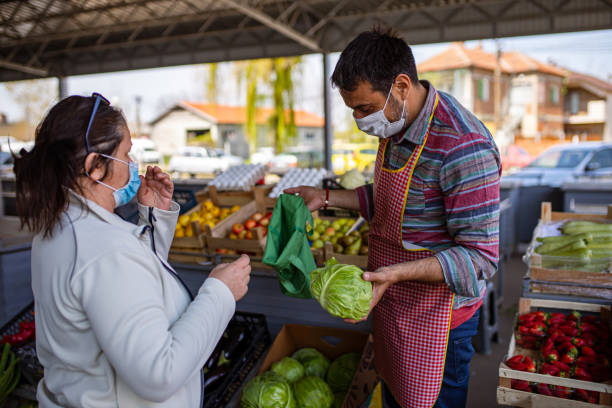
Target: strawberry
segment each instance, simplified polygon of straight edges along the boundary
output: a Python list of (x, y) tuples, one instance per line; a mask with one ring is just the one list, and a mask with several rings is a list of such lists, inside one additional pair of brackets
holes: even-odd
[(525, 325), (519, 325), (518, 330), (519, 334), (528, 335), (530, 334), (530, 328)]
[(575, 356), (568, 352), (567, 352), (560, 356), (560, 361), (566, 364), (572, 364), (575, 362), (576, 358)]
[(524, 362), (525, 366), (525, 371), (535, 373), (536, 371), (536, 367), (535, 363), (530, 357), (526, 356), (523, 362)]
[(599, 320), (597, 316), (591, 315), (586, 315), (582, 317), (582, 321), (585, 322), (591, 323), (592, 324), (596, 324), (598, 321)]
[(553, 396), (553, 394), (548, 384), (539, 383), (537, 387), (537, 390), (539, 394), (549, 396)]
[(524, 391), (530, 391), (529, 383), (526, 381), (522, 380), (518, 380), (512, 379), (511, 382), (511, 388), (514, 389)]
[(582, 355), (584, 356), (580, 356), (576, 359), (576, 363), (581, 366), (599, 365), (605, 362), (600, 361), (595, 357), (597, 356), (590, 356)]
[(517, 355), (507, 360), (506, 363), (510, 368), (514, 370), (525, 371), (526, 365), (523, 361), (525, 356), (521, 355)]
[(543, 363), (540, 369), (540, 373), (542, 374), (546, 374), (554, 376), (556, 376), (560, 373), (560, 369), (554, 365), (547, 363)]
[(576, 321), (580, 319), (581, 315), (578, 311), (574, 311), (569, 315), (567, 316), (567, 320), (569, 320)]
[(585, 345), (585, 341), (580, 337), (573, 337), (571, 341), (575, 346), (580, 347), (584, 346)]
[(567, 399), (569, 399), (571, 395), (571, 391), (569, 388), (561, 386), (555, 386), (553, 390), (553, 394), (557, 397)]
[(555, 350), (545, 350), (543, 356), (545, 361), (549, 362), (559, 360), (559, 353)]
[(575, 398), (581, 401), (588, 401), (588, 393), (586, 390), (582, 389), (575, 389)]
[(575, 366), (573, 372), (574, 370), (572, 377), (579, 380), (590, 381), (592, 381), (592, 377), (591, 374), (584, 369), (578, 366)]
[(591, 347), (587, 346), (583, 346), (582, 348), (581, 346), (581, 354), (585, 356), (595, 356), (596, 354), (596, 353)]
[(586, 322), (582, 322), (580, 326), (580, 330), (581, 329), (583, 333), (592, 332), (599, 332), (598, 327), (593, 324)]
[(561, 326), (560, 329), (564, 334), (570, 337), (575, 337), (579, 334), (579, 330), (575, 327), (569, 326)]
[(596, 339), (593, 333), (585, 333), (581, 336), (584, 341), (584, 345), (588, 346), (593, 347), (596, 341)]

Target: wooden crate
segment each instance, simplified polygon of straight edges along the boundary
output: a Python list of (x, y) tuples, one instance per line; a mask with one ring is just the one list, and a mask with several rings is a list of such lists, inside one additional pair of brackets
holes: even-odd
[(211, 229), (207, 225), (204, 237), (206, 241), (207, 249), (211, 252), (215, 252), (220, 249), (225, 249), (252, 253), (258, 255), (262, 255), (265, 248), (266, 237), (263, 236), (263, 230), (260, 228), (253, 228), (254, 239), (233, 239), (227, 238), (234, 224), (239, 223), (243, 223), (251, 217), (257, 210), (256, 202), (252, 201)]
[[(532, 280), (547, 282), (546, 284), (536, 284), (534, 289), (542, 293), (561, 294), (584, 296), (591, 292), (597, 297), (607, 297), (612, 295), (612, 274), (608, 272), (594, 272), (566, 269), (555, 269), (542, 267), (543, 263), (543, 255), (533, 252), (530, 256), (530, 266), (529, 275)], [(579, 214), (560, 212), (553, 212), (551, 209), (551, 204), (543, 201), (541, 209), (541, 222), (545, 223), (558, 222), (566, 220), (577, 220), (601, 222), (612, 222), (612, 205), (608, 207), (608, 212), (607, 216), (591, 214)], [(558, 283), (560, 284), (553, 285), (547, 283)], [(535, 236), (534, 241), (531, 246), (535, 246)], [(609, 269), (612, 270), (612, 265)]]
[[(499, 367), (499, 385), (497, 389), (498, 404), (530, 408), (589, 407), (612, 407), (612, 382), (599, 383), (527, 372), (510, 369), (505, 363), (507, 359), (520, 353), (536, 359), (539, 352), (535, 350), (524, 349), (517, 345), (514, 333), (510, 341), (508, 352)], [(536, 393), (515, 390), (511, 388), (511, 379), (568, 387), (600, 392), (600, 404), (594, 404), (541, 395)], [(600, 313), (601, 320), (610, 324), (611, 308), (607, 306), (575, 302), (558, 301), (538, 299), (520, 298), (519, 303), (519, 315), (530, 312), (534, 309), (556, 309), (566, 311), (575, 310), (585, 312)]]

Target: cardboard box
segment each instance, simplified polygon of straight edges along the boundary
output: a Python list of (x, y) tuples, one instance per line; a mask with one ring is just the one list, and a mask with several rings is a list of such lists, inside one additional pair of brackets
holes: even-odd
[(293, 354), (298, 349), (306, 347), (312, 347), (318, 350), (332, 361), (342, 354), (350, 352), (358, 352), (362, 354), (361, 360), (342, 407), (347, 408), (359, 408), (374, 389), (379, 380), (377, 373), (374, 367), (374, 347), (372, 335), (366, 332), (343, 329), (308, 326), (292, 324), (285, 324), (276, 337), (259, 371), (259, 375), (268, 370), (273, 363)]

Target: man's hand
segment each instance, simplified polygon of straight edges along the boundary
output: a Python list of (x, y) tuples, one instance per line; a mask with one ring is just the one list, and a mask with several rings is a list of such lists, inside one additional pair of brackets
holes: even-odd
[(298, 194), (304, 201), (310, 211), (314, 211), (319, 209), (319, 208), (323, 207), (325, 199), (325, 191), (317, 188), (306, 186), (301, 186), (299, 187), (291, 188), (284, 190), (284, 193), (289, 194)]
[(366, 281), (373, 282), (373, 294), (372, 299), (368, 313), (362, 320), (344, 319), (347, 323), (358, 323), (366, 320), (373, 309), (382, 298), (388, 287), (397, 282), (397, 275), (393, 267), (382, 267), (373, 272), (363, 272), (362, 278)]
[(169, 210), (172, 198), (174, 186), (170, 176), (162, 171), (159, 167), (155, 166), (155, 167), (148, 166), (144, 176), (140, 175), (141, 185), (138, 191), (137, 197), (140, 204), (149, 207), (154, 207), (163, 210)]

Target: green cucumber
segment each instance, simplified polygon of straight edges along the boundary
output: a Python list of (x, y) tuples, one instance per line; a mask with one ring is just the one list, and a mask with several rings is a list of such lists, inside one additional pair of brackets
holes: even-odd
[(599, 259), (612, 258), (612, 248), (593, 248), (595, 249), (590, 249), (592, 253), (591, 256), (592, 258)]
[(574, 258), (577, 260), (588, 261), (592, 254), (592, 251), (586, 248), (577, 248), (579, 249), (563, 250), (555, 251), (547, 254), (544, 256), (559, 257)]
[(564, 241), (544, 243), (539, 246), (535, 248), (535, 252), (541, 254), (548, 254), (555, 251), (561, 251), (572, 250), (586, 247), (583, 239), (575, 239), (571, 241)]
[(594, 238), (590, 233), (582, 233), (584, 234), (572, 235), (565, 235), (545, 237), (540, 237), (536, 238), (537, 241), (543, 243), (559, 243), (563, 242), (567, 244), (574, 241), (578, 239), (582, 239), (589, 242)]

